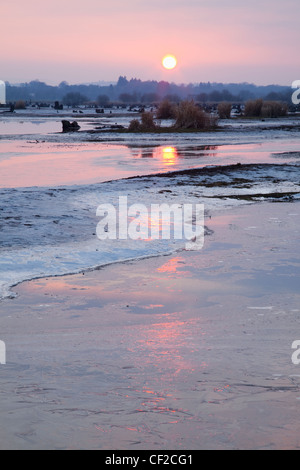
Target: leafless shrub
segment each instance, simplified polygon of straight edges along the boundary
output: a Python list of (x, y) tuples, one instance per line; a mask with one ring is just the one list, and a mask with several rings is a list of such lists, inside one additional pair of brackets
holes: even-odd
[(176, 117), (175, 128), (180, 129), (207, 129), (216, 126), (217, 122), (217, 118), (212, 116), (206, 112), (198, 106), (192, 101), (182, 101), (177, 108), (176, 113)]
[(220, 119), (229, 119), (231, 115), (231, 110), (232, 106), (231, 103), (227, 102), (222, 102), (218, 104), (218, 114)]
[(285, 103), (283, 103), (275, 101), (266, 101), (265, 103), (264, 101), (261, 111), (261, 117), (270, 117), (270, 118), (286, 116), (288, 111), (288, 105)]
[(25, 101), (21, 100), (18, 100), (15, 104), (15, 109), (25, 109), (26, 107)]
[(263, 100), (261, 99), (258, 99), (254, 100), (250, 100), (246, 102), (245, 106), (244, 115), (247, 117), (260, 117), (263, 104)]
[(143, 112), (141, 116), (141, 122), (137, 119), (133, 119), (130, 123), (128, 129), (129, 131), (134, 132), (138, 132), (136, 131), (142, 132), (146, 132), (153, 131), (157, 129), (157, 127), (154, 121), (153, 114), (149, 112)]
[(170, 119), (175, 118), (176, 114), (176, 106), (169, 101), (168, 99), (164, 99), (159, 105), (157, 110), (156, 117), (159, 119)]
[(244, 114), (247, 117), (265, 117), (263, 118), (270, 117), (270, 118), (277, 117), (281, 117), (286, 115), (288, 111), (288, 107), (286, 103), (284, 103), (277, 101), (265, 101), (261, 99), (253, 100), (248, 101), (245, 105), (245, 109)]
[(141, 131), (141, 124), (139, 120), (137, 119), (133, 119), (132, 121), (131, 119), (128, 129), (129, 131), (134, 132)]
[(156, 128), (156, 123), (155, 125), (153, 114), (149, 112), (143, 112), (141, 116), (141, 120), (142, 128), (147, 131), (155, 130)]

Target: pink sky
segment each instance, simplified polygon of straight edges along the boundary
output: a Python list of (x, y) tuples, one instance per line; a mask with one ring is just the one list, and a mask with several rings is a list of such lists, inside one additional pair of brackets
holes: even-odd
[[(281, 84), (290, 86), (294, 80), (300, 79), (299, 54), (298, 50), (300, 34), (299, 22), (300, 6), (299, 0), (253, 0), (247, 4), (238, 0), (54, 0), (47, 2), (36, 0), (1, 0), (0, 12), (1, 22), (0, 34), (1, 44), (1, 79), (14, 83), (39, 79), (51, 84), (57, 84), (64, 80), (74, 83), (105, 81), (116, 81), (120, 75), (126, 75), (128, 79), (135, 78), (170, 81), (180, 83), (207, 81), (226, 82), (249, 82), (259, 84)], [(178, 67), (172, 71), (163, 70), (160, 59), (167, 53), (173, 53), (178, 59)]]

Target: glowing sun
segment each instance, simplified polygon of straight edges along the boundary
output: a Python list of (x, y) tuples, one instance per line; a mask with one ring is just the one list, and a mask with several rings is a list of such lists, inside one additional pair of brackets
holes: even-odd
[(177, 64), (177, 60), (175, 56), (171, 55), (166, 55), (162, 60), (163, 67), (166, 69), (170, 70), (175, 68)]

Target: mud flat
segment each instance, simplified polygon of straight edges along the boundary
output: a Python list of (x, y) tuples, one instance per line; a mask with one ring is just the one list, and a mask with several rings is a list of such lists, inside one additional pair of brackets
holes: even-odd
[(266, 202), (244, 205), (208, 216), (206, 222), (210, 231), (202, 250), (181, 252), (149, 259), (116, 264), (76, 275), (40, 279), (22, 283), (15, 290), (18, 297), (0, 302), (0, 323), (1, 339), (6, 345), (6, 364), (0, 365), (1, 386), (0, 395), (0, 449), (298, 449), (300, 445), (299, 429), (300, 407), (300, 366), (292, 363), (292, 342), (300, 337), (299, 252), (299, 226), (300, 204), (296, 202)]

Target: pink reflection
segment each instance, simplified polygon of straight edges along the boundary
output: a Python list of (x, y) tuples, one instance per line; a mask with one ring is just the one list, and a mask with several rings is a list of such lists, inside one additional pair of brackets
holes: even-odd
[(118, 178), (125, 177), (130, 174), (130, 170), (124, 167), (120, 167), (117, 163), (121, 156), (125, 155), (125, 158), (129, 156), (128, 148), (119, 146), (107, 146), (103, 147), (90, 144), (77, 145), (51, 144), (36, 143), (35, 146), (33, 142), (21, 143), (3, 142), (1, 145), (1, 152), (3, 155), (0, 161), (0, 187), (16, 187), (46, 186), (70, 184), (84, 184), (98, 182), (107, 180), (113, 177)]
[(165, 263), (157, 269), (157, 272), (162, 273), (164, 273), (171, 276), (176, 274), (176, 277), (183, 277), (187, 275), (187, 271), (183, 271), (182, 267), (185, 263), (184, 259), (179, 256), (177, 257), (172, 258)]
[[(148, 174), (158, 169), (164, 171), (172, 169), (185, 169), (188, 161), (189, 169), (196, 165), (200, 168), (210, 164), (217, 158), (219, 164), (225, 165), (239, 163), (264, 163), (281, 161), (274, 153), (298, 151), (297, 142), (267, 142), (260, 144), (248, 144), (226, 145), (216, 147), (206, 146), (197, 146), (189, 147), (179, 150), (173, 145), (154, 147), (149, 145), (144, 149), (138, 150), (124, 145), (91, 143), (66, 144), (37, 141), (5, 141), (1, 142), (0, 165), (0, 187), (21, 187), (84, 184), (94, 183), (131, 176), (138, 174)], [(285, 163), (294, 160), (292, 157), (284, 159)], [(148, 159), (147, 165), (145, 165), (146, 156)]]
[[(191, 334), (198, 330), (197, 336), (198, 340), (204, 333), (195, 319), (190, 319), (187, 321), (182, 321), (180, 313), (173, 313), (169, 321), (164, 321), (153, 324), (143, 331), (143, 336), (138, 340), (145, 353), (145, 360), (153, 364), (156, 368), (164, 370), (164, 381), (167, 382), (172, 379), (175, 375), (179, 375), (193, 372), (197, 368), (206, 368), (207, 364), (199, 359), (198, 350), (198, 344), (191, 343)], [(152, 388), (146, 389), (148, 394), (153, 394)]]
[(134, 158), (153, 158), (164, 164), (166, 166), (171, 166), (176, 164), (178, 160), (179, 155), (176, 147), (172, 146), (160, 146), (155, 148), (148, 147), (140, 149), (131, 148), (131, 152)]
[(153, 156), (163, 162), (166, 166), (170, 166), (175, 165), (178, 159), (178, 153), (176, 147), (170, 146), (166, 146), (162, 147), (159, 147), (153, 151)]

